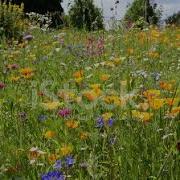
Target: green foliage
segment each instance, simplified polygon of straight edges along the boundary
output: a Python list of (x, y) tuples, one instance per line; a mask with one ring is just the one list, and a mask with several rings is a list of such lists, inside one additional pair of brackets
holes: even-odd
[(63, 1), (61, 0), (12, 0), (13, 3), (18, 4), (24, 3), (26, 13), (27, 12), (34, 12), (42, 14), (47, 14), (45, 13), (50, 12), (59, 11), (60, 13), (63, 12), (63, 9), (60, 3)]
[(23, 18), (23, 5), (19, 6), (17, 5), (13, 5), (10, 3), (7, 4), (0, 1), (0, 38), (5, 37), (9, 39), (13, 38), (15, 39), (19, 39), (22, 35), (25, 28), (25, 22)]
[(84, 29), (91, 30), (102, 29), (103, 27), (103, 21), (102, 14), (99, 8), (95, 7), (92, 0), (75, 0), (74, 4), (71, 7), (70, 12), (69, 10), (71, 24), (79, 29), (86, 28)]
[(159, 22), (161, 15), (161, 11), (157, 9), (157, 4), (154, 4), (149, 1), (151, 0), (135, 0), (126, 13), (125, 18), (126, 21), (129, 21), (134, 22), (138, 21), (140, 17), (144, 17), (144, 21), (145, 21), (150, 24), (157, 24)]
[(180, 11), (176, 13), (175, 13), (171, 16), (170, 16), (165, 20), (166, 24), (174, 24), (179, 26), (180, 24)]

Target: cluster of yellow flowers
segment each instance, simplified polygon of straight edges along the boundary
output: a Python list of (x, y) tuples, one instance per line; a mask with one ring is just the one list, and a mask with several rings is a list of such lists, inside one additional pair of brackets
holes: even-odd
[(78, 83), (78, 84), (82, 82), (84, 74), (83, 70), (78, 70), (80, 71), (76, 71), (73, 75), (74, 78), (76, 83)]
[(47, 102), (41, 103), (42, 107), (46, 110), (55, 110), (59, 107), (63, 105), (64, 104), (57, 101), (53, 101), (51, 102)]

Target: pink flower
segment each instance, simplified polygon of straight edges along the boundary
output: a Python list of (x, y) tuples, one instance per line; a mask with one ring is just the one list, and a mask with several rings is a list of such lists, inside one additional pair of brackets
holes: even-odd
[(71, 110), (67, 108), (65, 108), (60, 110), (59, 109), (58, 115), (62, 117), (66, 117), (70, 115), (71, 114)]
[(14, 70), (19, 68), (18, 64), (10, 64), (6, 67), (9, 69), (10, 69)]
[(5, 88), (5, 84), (1, 82), (0, 83), (0, 89), (4, 89)]
[(18, 69), (19, 68), (18, 64), (12, 64), (11, 67), (13, 69)]

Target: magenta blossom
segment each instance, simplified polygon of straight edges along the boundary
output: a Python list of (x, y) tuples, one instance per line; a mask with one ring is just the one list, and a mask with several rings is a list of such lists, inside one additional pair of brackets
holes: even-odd
[(18, 64), (12, 64), (11, 67), (11, 69), (18, 69), (19, 68)]
[(5, 84), (1, 82), (0, 83), (0, 89), (4, 89), (5, 88)]
[(71, 110), (67, 108), (63, 108), (65, 109), (60, 109), (58, 113), (58, 115), (62, 117), (66, 117), (70, 115), (71, 114)]

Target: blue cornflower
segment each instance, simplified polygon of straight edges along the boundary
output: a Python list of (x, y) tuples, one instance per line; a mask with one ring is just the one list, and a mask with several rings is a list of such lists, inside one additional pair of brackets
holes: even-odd
[(55, 164), (54, 163), (54, 168), (57, 169), (61, 169), (62, 167), (62, 161), (61, 160), (57, 160)]
[(114, 122), (114, 121), (111, 117), (108, 121), (108, 125), (109, 127), (113, 126)]
[(58, 171), (53, 171), (49, 172), (41, 176), (41, 180), (64, 180), (65, 179), (63, 173)]
[(102, 117), (100, 118), (98, 118), (97, 122), (97, 126), (95, 127), (102, 128), (104, 125), (104, 121)]
[(114, 119), (111, 118), (107, 121), (103, 121), (105, 120), (101, 117), (99, 118), (98, 118), (96, 127), (101, 128), (105, 126), (106, 125), (110, 127), (112, 127), (114, 123)]
[(70, 167), (73, 166), (73, 165), (75, 162), (74, 158), (71, 157), (73, 156), (69, 156), (65, 158), (65, 162), (66, 166)]

